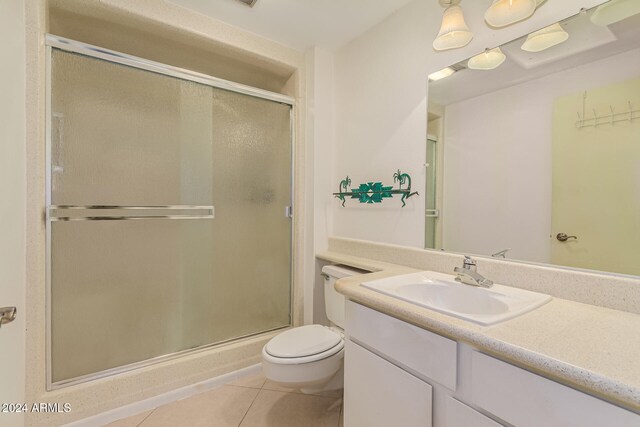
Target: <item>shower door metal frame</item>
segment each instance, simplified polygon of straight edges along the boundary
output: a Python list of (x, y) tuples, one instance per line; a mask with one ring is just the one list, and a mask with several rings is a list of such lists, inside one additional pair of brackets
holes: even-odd
[(194, 71), (157, 62), (96, 46), (46, 33), (45, 40), (46, 46), (103, 60), (181, 79), (187, 80), (222, 89), (251, 96), (295, 106), (295, 101), (292, 97), (242, 84), (218, 78)]
[[(46, 329), (46, 390), (50, 391), (127, 372), (139, 368), (179, 358), (185, 355), (209, 350), (233, 342), (288, 328), (293, 325), (294, 307), (294, 237), (295, 231), (293, 209), (295, 205), (295, 179), (296, 137), (295, 133), (296, 103), (294, 98), (277, 93), (218, 78), (201, 73), (149, 60), (46, 33), (45, 38), (45, 89), (45, 133), (46, 155), (45, 210), (44, 215), (46, 235), (46, 305), (45, 309)], [(285, 216), (291, 219), (289, 224), (290, 236), (289, 279), (290, 293), (289, 324), (225, 340), (148, 359), (61, 381), (53, 382), (52, 357), (51, 263), (52, 259), (51, 242), (52, 222), (61, 221), (138, 220), (149, 219), (189, 220), (198, 219), (214, 219), (214, 206), (184, 206), (180, 205), (164, 206), (51, 206), (52, 176), (52, 56), (53, 48), (101, 60), (197, 83), (228, 91), (283, 104), (289, 105), (290, 130), (290, 206), (285, 207)], [(102, 215), (58, 216), (53, 212), (57, 210), (133, 210), (138, 215), (116, 216)], [(188, 214), (176, 215), (172, 212), (177, 210), (195, 211), (205, 209), (205, 213), (198, 215)], [(166, 211), (165, 215), (139, 215), (146, 211)]]

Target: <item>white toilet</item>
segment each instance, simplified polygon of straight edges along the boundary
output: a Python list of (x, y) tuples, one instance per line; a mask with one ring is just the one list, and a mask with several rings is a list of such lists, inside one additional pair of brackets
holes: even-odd
[(345, 298), (334, 289), (334, 285), (337, 279), (363, 273), (362, 271), (354, 270), (341, 266), (328, 265), (322, 269), (324, 281), (325, 311), (328, 319), (332, 322), (333, 326), (311, 325), (294, 328), (281, 333), (272, 339), (262, 348), (262, 365), (265, 376), (270, 380), (285, 387), (299, 389), (306, 393), (315, 393), (322, 391), (338, 390), (343, 388), (344, 334)]

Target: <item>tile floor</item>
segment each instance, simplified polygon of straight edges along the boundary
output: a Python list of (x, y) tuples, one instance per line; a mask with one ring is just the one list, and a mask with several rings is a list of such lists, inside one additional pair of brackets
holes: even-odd
[(216, 389), (158, 407), (152, 410), (108, 424), (108, 427), (162, 427), (166, 426), (177, 427), (183, 426), (194, 427), (202, 426), (213, 427), (339, 427), (343, 426), (342, 415), (342, 405), (334, 405), (341, 396), (341, 392), (331, 392), (314, 395), (307, 395), (295, 390), (283, 388), (266, 379), (260, 374), (239, 379)]

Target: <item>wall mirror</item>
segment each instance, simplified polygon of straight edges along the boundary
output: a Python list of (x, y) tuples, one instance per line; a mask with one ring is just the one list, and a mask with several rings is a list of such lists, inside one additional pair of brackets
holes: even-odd
[(640, 276), (640, 11), (635, 2), (610, 1), (541, 30), (453, 65), (429, 77), (429, 116), (427, 147), (426, 247), (435, 249)]

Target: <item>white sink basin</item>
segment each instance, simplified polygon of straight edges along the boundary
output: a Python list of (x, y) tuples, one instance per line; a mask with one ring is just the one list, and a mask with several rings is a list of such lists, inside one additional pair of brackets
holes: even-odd
[(421, 272), (387, 278), (362, 283), (363, 286), (378, 292), (421, 306), (470, 321), (483, 325), (490, 325), (510, 319), (528, 312), (541, 306), (550, 300), (552, 296), (496, 284), (492, 288), (486, 289), (459, 283), (454, 280), (455, 276), (436, 272), (425, 271)]

